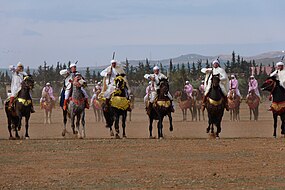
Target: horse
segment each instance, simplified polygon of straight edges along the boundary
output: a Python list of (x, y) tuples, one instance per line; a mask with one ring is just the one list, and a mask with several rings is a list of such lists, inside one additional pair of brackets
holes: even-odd
[(274, 76), (272, 77), (268, 77), (262, 85), (261, 88), (262, 91), (269, 91), (271, 94), (273, 99), (272, 100), (271, 109), (273, 114), (274, 124), (274, 130), (273, 135), (276, 139), (277, 135), (276, 133), (277, 127), (277, 119), (279, 115), (281, 119), (281, 134), (284, 138), (285, 136), (285, 89), (280, 85), (279, 80), (277, 80)]
[(168, 116), (170, 125), (169, 131), (173, 131), (172, 117), (171, 114), (171, 102), (168, 96), (167, 95), (169, 91), (169, 88), (168, 79), (160, 79), (159, 83), (160, 89), (159, 91), (158, 89), (158, 93), (157, 97), (153, 103), (148, 102), (147, 110), (147, 114), (149, 117), (149, 131), (150, 135), (149, 138), (154, 138), (152, 135), (153, 124), (153, 120), (158, 120), (157, 126), (158, 130), (158, 138), (161, 139), (163, 138), (163, 131), (162, 133), (163, 126), (163, 122), (164, 116)]
[(198, 120), (201, 121), (201, 112), (202, 114), (202, 118), (204, 122), (205, 119), (204, 114), (205, 113), (201, 111), (202, 107), (202, 103), (203, 95), (198, 89), (193, 89), (192, 96), (193, 97), (192, 102), (192, 104), (193, 108), (192, 106), (193, 115), (192, 113), (193, 120), (198, 121)]
[(227, 98), (228, 98), (228, 102), (230, 114), (230, 120), (233, 121), (239, 121), (240, 119), (239, 111), (240, 109), (240, 97), (236, 94), (235, 89), (231, 89)]
[(63, 87), (60, 94), (60, 106), (62, 109), (63, 118), (63, 122), (64, 126), (63, 127), (62, 135), (64, 138), (66, 131), (67, 133), (66, 127), (67, 121), (69, 116), (70, 119), (70, 114), (68, 114), (67, 108), (65, 111), (63, 108), (65, 96), (65, 87)]
[[(9, 103), (10, 99), (5, 102), (5, 110), (7, 118), (8, 124), (8, 130), (10, 135), (9, 139), (20, 139), (20, 137), (18, 133), (21, 129), (21, 123), (22, 117), (25, 117), (25, 130), (26, 128), (25, 134), (25, 138), (29, 140), (29, 135), (28, 131), (29, 127), (29, 121), (31, 112), (32, 100), (30, 94), (30, 90), (33, 89), (34, 85), (34, 81), (31, 75), (26, 75), (28, 76), (25, 76), (21, 84), (21, 90), (19, 91), (17, 96), (14, 101), (14, 104), (10, 110), (9, 107)], [(15, 138), (13, 137), (12, 132), (12, 127), (14, 131), (15, 129)]]
[(112, 127), (114, 123), (116, 133), (115, 138), (119, 139), (120, 138), (119, 123), (120, 116), (122, 116), (122, 120), (123, 138), (126, 138), (126, 130), (125, 132), (126, 125), (127, 111), (130, 105), (130, 101), (128, 99), (127, 89), (126, 82), (124, 78), (125, 74), (120, 74), (119, 76), (118, 74), (114, 80), (116, 88), (114, 92), (112, 94), (110, 100), (110, 104), (109, 109), (106, 103), (103, 104), (104, 115), (106, 122), (106, 127), (110, 129), (110, 135), (114, 137), (114, 134), (112, 128)]
[(252, 113), (254, 117), (253, 120), (256, 121), (258, 120), (259, 113), (259, 109), (260, 99), (256, 94), (254, 90), (251, 90), (248, 94), (246, 99), (246, 103), (247, 103), (250, 110), (250, 120), (252, 120)]
[(134, 106), (135, 96), (132, 94), (134, 93), (130, 93), (129, 97), (130, 103), (130, 108), (132, 109), (128, 110), (129, 114), (129, 121), (131, 121), (132, 113), (133, 108), (134, 110)]
[[(71, 127), (73, 131), (73, 134), (79, 136), (77, 137), (81, 139), (86, 137), (85, 128), (85, 98), (83, 93), (82, 92), (81, 88), (85, 85), (86, 85), (86, 81), (80, 76), (75, 76), (72, 83), (72, 89), (71, 94), (70, 101), (68, 105), (67, 115), (70, 116), (71, 122)], [(65, 136), (66, 130), (66, 125), (64, 125), (64, 130), (63, 128), (62, 136)], [(80, 130), (80, 122), (81, 120), (82, 130)], [(75, 116), (76, 118), (76, 130), (75, 127)]]
[(51, 124), (51, 118), (52, 110), (54, 106), (54, 102), (50, 96), (46, 91), (43, 91), (42, 94), (41, 100), (42, 99), (41, 105), (41, 109), (44, 109), (45, 113), (44, 111), (44, 124), (47, 124), (45, 123)]
[(207, 96), (206, 107), (208, 114), (208, 127), (206, 130), (207, 133), (209, 133), (211, 128), (211, 133), (214, 134), (214, 125), (215, 125), (217, 129), (216, 134), (216, 138), (219, 138), (219, 134), (221, 131), (221, 123), (224, 112), (225, 106), (225, 102), (222, 91), (221, 90), (219, 84), (220, 81), (219, 74), (217, 75), (212, 75), (212, 83), (209, 92)]
[(174, 98), (177, 98), (178, 104), (180, 108), (182, 111), (182, 120), (185, 121), (187, 120), (187, 109), (189, 109), (191, 113), (192, 117), (192, 122), (193, 120), (193, 111), (192, 109), (193, 105), (192, 98), (188, 96), (184, 90), (177, 90), (174, 94)]
[(98, 97), (101, 92), (101, 90), (98, 90), (94, 93), (96, 93), (96, 98), (93, 99), (93, 102), (91, 102), (93, 109), (95, 117), (95, 120), (99, 122), (102, 120), (103, 122), (103, 114), (102, 107), (102, 103), (99, 99)]

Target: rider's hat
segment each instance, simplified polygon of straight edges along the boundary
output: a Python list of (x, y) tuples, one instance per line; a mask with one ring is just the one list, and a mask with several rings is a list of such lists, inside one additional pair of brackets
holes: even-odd
[(250, 78), (255, 78), (254, 75), (251, 75)]
[(282, 62), (278, 62), (277, 61), (276, 66), (284, 66), (284, 63)]
[(113, 63), (117, 63), (117, 61), (113, 59), (112, 59), (110, 63), (113, 64)]
[(189, 84), (189, 81), (186, 81), (185, 84)]
[(70, 68), (75, 67), (76, 67), (76, 63), (71, 63), (70, 66)]
[(232, 73), (231, 78), (235, 78), (235, 74), (234, 76)]
[(18, 62), (17, 67), (23, 67), (23, 64), (20, 62)]
[(158, 68), (160, 67), (156, 66), (154, 68), (153, 66), (153, 71), (158, 70), (160, 69)]
[(213, 61), (212, 63), (214, 66), (215, 63), (220, 64), (219, 60), (217, 59)]

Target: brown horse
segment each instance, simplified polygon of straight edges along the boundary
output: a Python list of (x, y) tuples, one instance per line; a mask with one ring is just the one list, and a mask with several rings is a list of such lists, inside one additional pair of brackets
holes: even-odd
[(201, 121), (201, 114), (202, 112), (203, 122), (205, 119), (204, 114), (205, 113), (201, 111), (202, 107), (202, 102), (203, 96), (202, 91), (201, 93), (198, 89), (194, 89), (192, 93), (193, 100), (191, 101), (193, 101), (192, 106), (193, 104), (193, 112), (192, 117), (193, 115), (193, 120), (197, 121), (197, 120)]
[(98, 90), (94, 93), (96, 93), (96, 99), (95, 97), (91, 103), (93, 108), (93, 109), (95, 117), (95, 121), (101, 122), (99, 121), (104, 121), (103, 113), (102, 108), (102, 103), (99, 99), (99, 97), (98, 99), (100, 92), (101, 94), (101, 90)]
[(193, 112), (192, 107), (193, 109), (193, 103), (192, 98), (191, 98), (188, 96), (187, 95), (184, 91), (185, 90), (179, 91), (181, 90), (177, 90), (174, 95), (174, 98), (176, 98), (178, 102), (178, 104), (180, 108), (182, 111), (183, 121), (186, 121), (187, 119), (187, 109), (189, 109), (191, 113), (192, 117), (192, 122), (193, 120)]
[(252, 120), (252, 113), (254, 117), (253, 120), (256, 121), (258, 120), (259, 113), (259, 109), (260, 99), (256, 94), (254, 91), (255, 90), (253, 90), (249, 92), (246, 99), (246, 103), (248, 104), (250, 111), (250, 120)]
[(239, 111), (240, 109), (240, 96), (237, 95), (235, 91), (235, 89), (231, 89), (228, 96), (228, 102), (230, 114), (230, 120), (233, 121), (239, 121), (240, 119)]
[(51, 119), (52, 109), (53, 109), (55, 104), (54, 103), (54, 102), (50, 96), (46, 91), (43, 91), (42, 94), (41, 109), (44, 109), (45, 110), (44, 115), (44, 124), (51, 124)]

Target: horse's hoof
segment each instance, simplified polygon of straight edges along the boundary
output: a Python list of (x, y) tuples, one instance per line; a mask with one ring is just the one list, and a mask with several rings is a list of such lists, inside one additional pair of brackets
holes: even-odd
[(114, 133), (111, 129), (110, 134), (110, 136), (114, 136)]
[(15, 139), (17, 140), (21, 139), (20, 136), (16, 136)]
[(216, 136), (216, 140), (219, 140), (221, 138), (218, 136)]
[(170, 127), (169, 130), (172, 131), (173, 131), (173, 127)]
[(159, 137), (159, 140), (165, 139), (163, 137)]
[(206, 131), (206, 133), (209, 133), (210, 129), (211, 128), (207, 128)]
[(127, 136), (125, 135), (123, 135), (123, 139), (127, 139)]
[(65, 128), (62, 132), (62, 136), (64, 137), (66, 132)]
[(120, 138), (119, 134), (116, 134), (115, 138), (117, 139), (121, 139)]
[(25, 139), (28, 140), (31, 138), (28, 136), (26, 136)]
[(151, 136), (149, 136), (149, 139), (155, 139), (155, 137)]
[(9, 137), (9, 140), (15, 140), (15, 138), (13, 137)]

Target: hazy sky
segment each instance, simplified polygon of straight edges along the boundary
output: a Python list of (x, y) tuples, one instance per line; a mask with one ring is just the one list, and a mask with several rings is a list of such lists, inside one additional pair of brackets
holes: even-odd
[(58, 62), (79, 61), (79, 66), (94, 66), (109, 64), (113, 51), (116, 51), (116, 59), (120, 60), (131, 59), (158, 59), (176, 57), (183, 54), (194, 53), (206, 55), (229, 54), (234, 50), (242, 56), (253, 55), (268, 51), (284, 49), (285, 39), (285, 0), (279, 0), (144, 0), (0, 0), (0, 67), (3, 68), (20, 61), (25, 65), (32, 67), (37, 67), (45, 61), (54, 65)]

